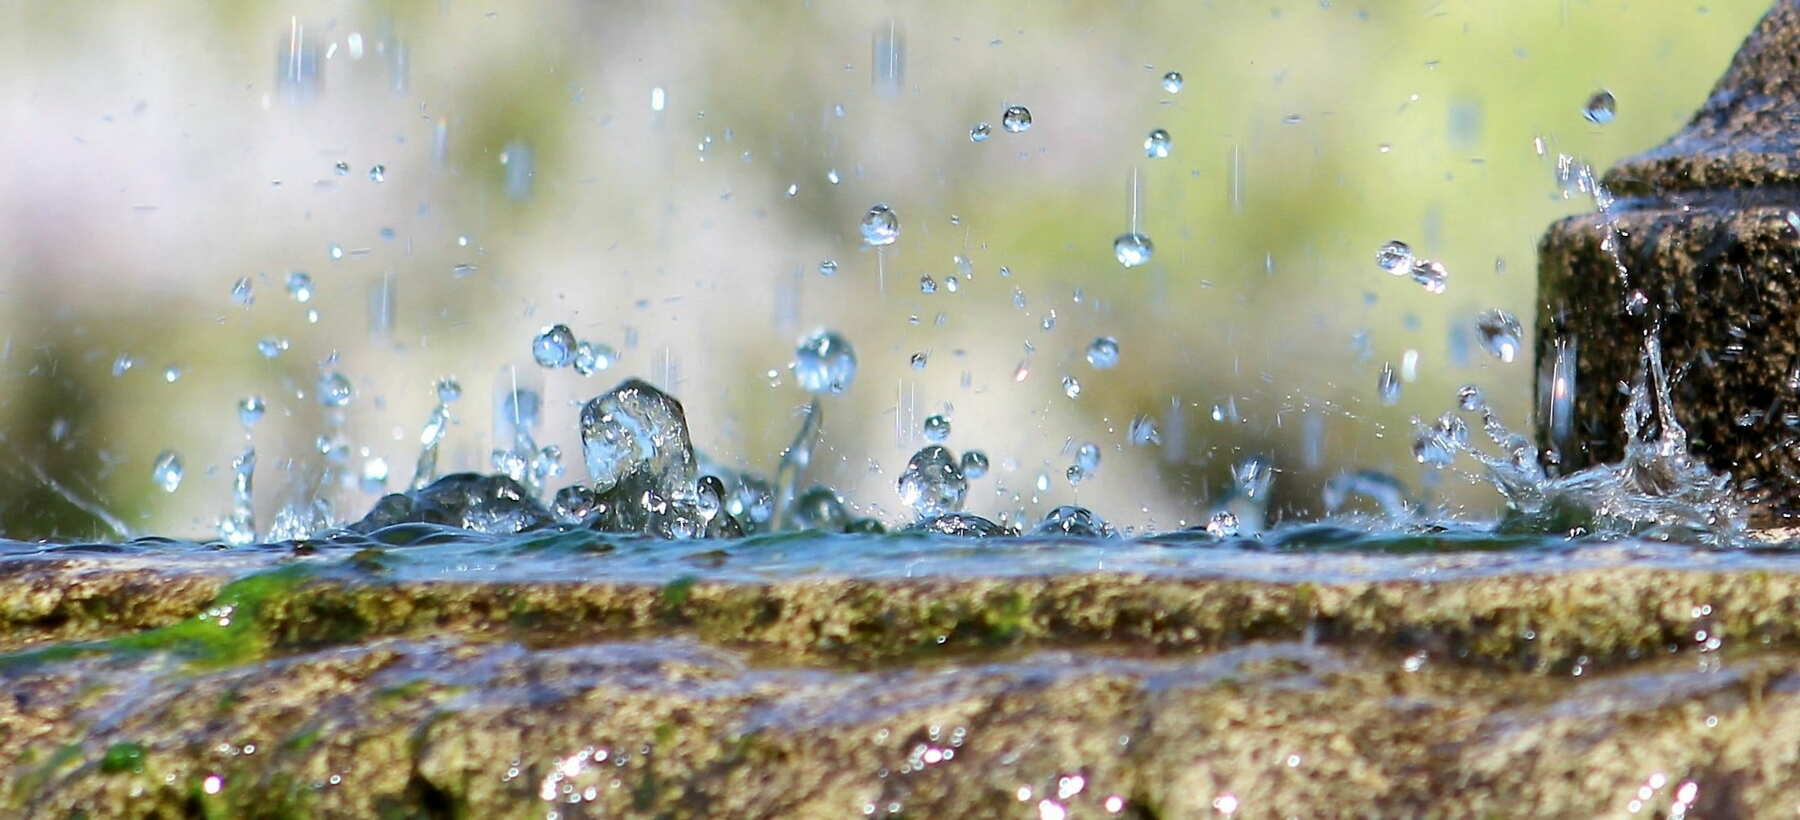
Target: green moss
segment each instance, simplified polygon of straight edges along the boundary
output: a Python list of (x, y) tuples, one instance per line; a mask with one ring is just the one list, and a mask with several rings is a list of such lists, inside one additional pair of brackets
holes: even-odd
[(103, 772), (116, 773), (129, 771), (134, 772), (142, 772), (145, 752), (143, 745), (133, 742), (119, 742), (108, 747), (101, 760), (100, 767)]

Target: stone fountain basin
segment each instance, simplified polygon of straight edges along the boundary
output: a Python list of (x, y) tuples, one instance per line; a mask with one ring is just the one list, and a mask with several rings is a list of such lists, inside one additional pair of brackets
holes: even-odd
[(1405, 536), (1362, 542), (1360, 552), (1272, 552), (1178, 538), (1116, 541), (793, 535), (732, 542), (657, 542), (576, 532), (507, 539), (423, 537), (413, 546), (318, 542), (226, 550), (169, 542), (58, 546), (0, 543), (0, 793), (9, 813), (37, 816), (848, 816), (1135, 816), (1409, 814), (1550, 816), (1686, 809), (1708, 817), (1800, 803), (1800, 563), (1782, 552), (1713, 552), (1633, 541), (1518, 550), (1498, 539)]

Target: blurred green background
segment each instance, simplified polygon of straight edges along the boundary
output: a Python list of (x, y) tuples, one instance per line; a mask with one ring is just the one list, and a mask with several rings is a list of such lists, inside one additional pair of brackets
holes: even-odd
[[(582, 479), (574, 404), (633, 374), (652, 379), (685, 401), (697, 446), (725, 463), (771, 472), (806, 400), (790, 370), (795, 339), (822, 325), (849, 336), (862, 364), (851, 391), (825, 401), (825, 446), (811, 472), (868, 513), (899, 519), (894, 481), (933, 411), (952, 416), (952, 449), (985, 449), (995, 470), (972, 485), (969, 510), (1033, 518), (1058, 502), (1087, 504), (1119, 524), (1168, 528), (1198, 520), (1222, 497), (1231, 463), (1256, 454), (1276, 466), (1275, 507), (1289, 516), (1318, 510), (1320, 482), (1346, 467), (1387, 470), (1449, 508), (1491, 513), (1499, 496), (1460, 470), (1431, 475), (1410, 459), (1410, 420), (1452, 409), (1458, 384), (1480, 383), (1513, 427), (1529, 427), (1531, 362), (1497, 362), (1474, 343), (1473, 316), (1498, 306), (1531, 327), (1536, 239), (1550, 221), (1590, 206), (1563, 196), (1551, 173), (1559, 151), (1605, 166), (1672, 134), (1701, 100), (1767, 2), (1522, 2), (750, 3), (405, 2), (100, 4), (26, 0), (0, 34), (0, 104), (7, 110), (0, 208), (0, 533), (14, 538), (115, 536), (93, 509), (137, 533), (208, 536), (229, 507), (229, 462), (245, 443), (234, 405), (254, 393), (270, 405), (256, 429), (258, 523), (312, 491), (323, 436), (349, 453), (328, 493), (342, 517), (356, 518), (376, 496), (353, 484), (371, 458), (390, 464), (392, 490), (408, 479), (436, 378), (454, 374), (466, 388), (441, 463), (447, 469), (487, 467), (495, 381), (512, 364), (546, 394), (544, 441), (562, 445), (572, 481)], [(619, 364), (591, 378), (530, 365), (530, 337), (552, 321), (621, 351)], [(1449, 291), (1434, 296), (1373, 266), (1375, 248), (1396, 237), (1450, 268)], [(1140, 174), (1138, 224), (1157, 244), (1153, 263), (1127, 271), (1112, 260), (1111, 239), (1130, 225), (1132, 172)], [(858, 244), (857, 220), (873, 202), (890, 202), (902, 220), (901, 240), (878, 253)], [(357, 394), (343, 412), (327, 412), (314, 397), (321, 362), (334, 354)], [(181, 453), (187, 477), (173, 494), (152, 484), (152, 461), (165, 448)], [(1377, 371), (1417, 362), (1396, 407), (1376, 400)], [(1102, 467), (1077, 487), (1062, 477), (1079, 444), (1101, 445)], [(1617, 95), (1618, 119), (1602, 128), (1581, 118), (1582, 103), (1601, 87)], [(1118, 338), (1121, 365), (1095, 371), (1082, 352), (1100, 334)], [(877, 53), (891, 30), (902, 39), (898, 86), (884, 87)], [(1161, 446), (1132, 447), (1126, 427), (1140, 413), (1158, 420)], [(318, 294), (303, 306), (283, 290), (289, 271), (308, 271)], [(999, 128), (1005, 105), (1028, 105), (1035, 125), (1018, 135)], [(1146, 159), (1144, 135), (1160, 126), (1174, 137), (1171, 157)], [(390, 282), (391, 322), (373, 318), (372, 291)], [(290, 340), (279, 358), (258, 355), (258, 338)], [(231, 300), (238, 278), (254, 282), (253, 306)], [(1169, 69), (1186, 77), (1178, 95), (1159, 85)], [(995, 134), (975, 144), (968, 129), (984, 120)]]

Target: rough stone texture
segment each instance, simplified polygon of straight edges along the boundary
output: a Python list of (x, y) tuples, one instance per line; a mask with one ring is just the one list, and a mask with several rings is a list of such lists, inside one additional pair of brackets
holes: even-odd
[(1295, 568), (1320, 580), (1071, 571), (1024, 577), (705, 579), (652, 584), (573, 580), (402, 580), (389, 568), (406, 550), (356, 552), (345, 561), (220, 552), (150, 559), (140, 556), (14, 556), (0, 562), (0, 634), (15, 651), (0, 660), (0, 814), (24, 816), (618, 816), (841, 817), (872, 809), (877, 816), (1037, 817), (1046, 798), (1082, 816), (1103, 816), (1116, 795), (1126, 817), (1200, 817), (1235, 800), (1243, 815), (1587, 816), (1623, 812), (1645, 787), (1649, 811), (1664, 814), (1693, 781), (1697, 816), (1743, 816), (1800, 802), (1800, 566), (1779, 556), (1635, 551), (1599, 546), (1533, 557), (1486, 553), (1415, 557), (1270, 555), (1259, 571), (1272, 578)]
[[(1547, 369), (1554, 340), (1567, 334), (1578, 342), (1573, 441), (1558, 446), (1567, 470), (1619, 457), (1619, 418), (1627, 400), (1618, 387), (1637, 373), (1644, 331), (1659, 320), (1665, 358), (1676, 372), (1676, 412), (1691, 436), (1693, 450), (1738, 478), (1753, 506), (1752, 523), (1766, 527), (1800, 516), (1800, 392), (1789, 383), (1800, 364), (1800, 235), (1787, 218), (1800, 204), (1800, 0), (1779, 0), (1749, 38), (1687, 129), (1652, 151), (1624, 160), (1604, 175), (1605, 185), (1621, 199), (1611, 215), (1631, 288), (1642, 289), (1652, 305), (1642, 318), (1632, 319), (1621, 310), (1628, 289), (1605, 248), (1607, 219), (1590, 213), (1553, 224), (1540, 244), (1538, 335), (1538, 366)], [(1550, 442), (1549, 420), (1543, 411), (1547, 374), (1539, 371), (1539, 440)]]

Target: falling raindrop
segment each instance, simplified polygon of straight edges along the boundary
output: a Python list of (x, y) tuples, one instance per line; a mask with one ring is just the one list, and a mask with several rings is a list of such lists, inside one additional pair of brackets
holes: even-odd
[(1141, 233), (1129, 232), (1118, 236), (1114, 241), (1113, 248), (1115, 257), (1122, 266), (1129, 268), (1140, 266), (1150, 261), (1154, 252), (1154, 245), (1149, 237)]
[(1078, 398), (1081, 393), (1082, 388), (1080, 383), (1073, 375), (1065, 375), (1062, 380), (1063, 391), (1068, 398), (1073, 399)]
[(1169, 94), (1177, 94), (1182, 90), (1184, 83), (1184, 79), (1181, 73), (1174, 71), (1169, 71), (1162, 76), (1161, 81), (1162, 88)]
[(931, 444), (918, 451), (909, 461), (897, 482), (897, 489), (901, 499), (921, 517), (935, 516), (960, 510), (966, 497), (967, 487), (966, 479), (953, 455), (941, 445)]
[(313, 282), (309, 274), (302, 271), (293, 271), (288, 274), (286, 282), (287, 292), (292, 299), (299, 303), (305, 303), (310, 301), (314, 294)]
[(922, 426), (924, 438), (929, 441), (935, 443), (941, 443), (948, 439), (951, 432), (951, 421), (941, 414), (933, 414), (925, 419)]
[(820, 262), (818, 269), (819, 275), (828, 277), (833, 276), (838, 270), (838, 263), (832, 259), (827, 259)]
[(347, 161), (339, 161), (334, 164), (334, 169), (338, 176), (343, 176), (348, 175), (351, 169), (351, 167)]
[(978, 143), (984, 142), (991, 136), (992, 130), (990, 124), (985, 121), (981, 121), (971, 128), (969, 132), (969, 138), (971, 142)]
[(886, 203), (878, 203), (870, 208), (861, 220), (860, 229), (863, 240), (866, 244), (873, 246), (883, 246), (891, 244), (897, 240), (900, 232), (900, 224), (897, 216)]
[(164, 450), (155, 459), (152, 469), (152, 481), (166, 493), (173, 493), (178, 489), (183, 477), (183, 464), (180, 455), (172, 450)]
[(253, 395), (241, 399), (238, 403), (238, 414), (240, 422), (246, 429), (253, 427), (264, 415), (266, 411), (266, 405), (262, 397)]
[(532, 342), (532, 355), (537, 364), (546, 368), (555, 369), (570, 365), (576, 354), (577, 340), (570, 328), (564, 324), (545, 326)]
[(348, 378), (336, 371), (329, 371), (322, 374), (317, 385), (319, 403), (327, 407), (342, 407), (348, 404), (352, 399), (354, 392), (352, 385)]
[(1391, 363), (1384, 363), (1378, 375), (1377, 384), (1377, 394), (1382, 404), (1391, 406), (1398, 402), (1401, 390), (1401, 385), (1399, 377)]
[(1141, 414), (1133, 418), (1128, 429), (1128, 435), (1131, 442), (1134, 446), (1145, 446), (1153, 444), (1160, 444), (1161, 440), (1155, 419), (1145, 414)]
[(977, 479), (985, 476), (989, 469), (989, 460), (985, 453), (979, 450), (965, 451), (961, 459), (961, 469), (966, 479)]
[(290, 344), (287, 339), (279, 337), (264, 337), (257, 342), (257, 350), (263, 357), (271, 359), (276, 358), (289, 349)]
[(250, 278), (240, 278), (234, 283), (231, 293), (232, 302), (247, 308), (254, 304), (254, 296), (252, 283)]
[(385, 181), (385, 176), (386, 170), (384, 165), (380, 164), (376, 164), (371, 167), (368, 176), (371, 181), (377, 183), (381, 183)]
[(937, 283), (929, 274), (921, 276), (919, 287), (921, 293), (927, 295), (934, 294), (937, 290)]
[(828, 330), (820, 329), (800, 341), (796, 351), (795, 375), (802, 388), (813, 393), (841, 394), (847, 390), (856, 375), (856, 360), (852, 346), (843, 336)]
[(1393, 275), (1399, 276), (1407, 274), (1411, 269), (1413, 262), (1413, 256), (1410, 247), (1405, 243), (1398, 240), (1392, 240), (1379, 247), (1376, 257), (1377, 264), (1383, 270)]
[(1117, 341), (1113, 337), (1103, 336), (1093, 340), (1088, 347), (1086, 353), (1086, 359), (1091, 366), (1097, 369), (1111, 369), (1119, 363), (1119, 349)]
[(1166, 158), (1170, 155), (1172, 147), (1172, 140), (1169, 132), (1164, 129), (1158, 128), (1149, 133), (1144, 142), (1144, 150), (1147, 157), (1154, 159)]
[(1448, 272), (1444, 265), (1436, 261), (1425, 259), (1416, 259), (1411, 268), (1410, 273), (1413, 280), (1424, 288), (1428, 293), (1439, 294), (1445, 292), (1447, 286)]
[(1033, 123), (1032, 113), (1025, 106), (1015, 105), (1006, 108), (1003, 113), (1002, 126), (1008, 133), (1021, 133), (1029, 129)]
[(915, 370), (925, 370), (928, 364), (928, 357), (926, 353), (922, 352), (916, 352), (911, 355), (909, 360), (911, 367)]
[(1503, 362), (1510, 363), (1514, 361), (1521, 349), (1523, 333), (1519, 320), (1511, 313), (1500, 309), (1492, 309), (1482, 313), (1477, 319), (1476, 328), (1481, 345), (1489, 353)]
[(1616, 101), (1614, 96), (1610, 91), (1602, 89), (1590, 96), (1582, 110), (1583, 117), (1590, 122), (1599, 125), (1605, 125), (1614, 120), (1616, 113)]

